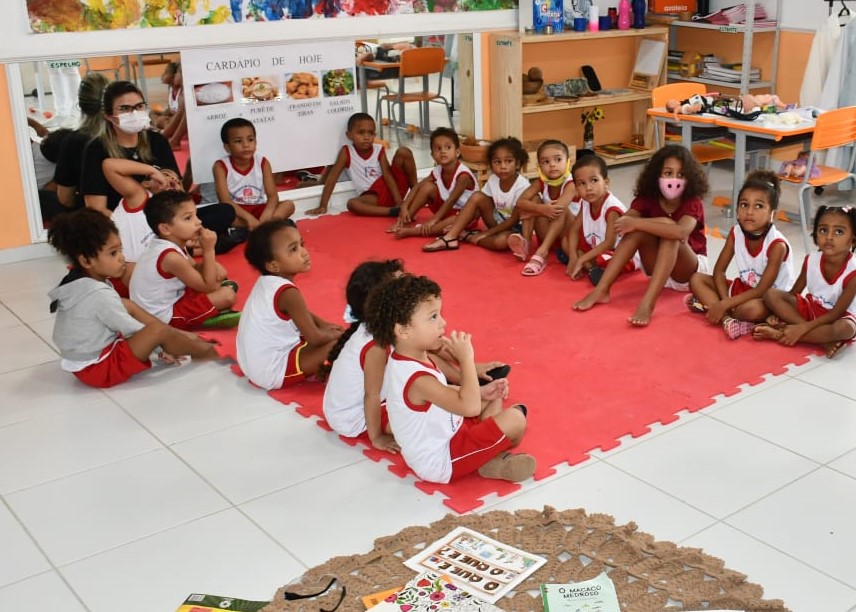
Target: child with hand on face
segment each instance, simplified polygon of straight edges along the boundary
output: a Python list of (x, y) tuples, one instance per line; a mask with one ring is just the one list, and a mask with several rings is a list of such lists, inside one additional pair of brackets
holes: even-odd
[(679, 145), (667, 145), (653, 155), (638, 178), (633, 202), (630, 211), (614, 222), (616, 232), (621, 239), (598, 284), (586, 297), (572, 305), (575, 310), (584, 311), (610, 300), (610, 287), (638, 251), (644, 269), (649, 276), (648, 286), (635, 312), (627, 320), (632, 326), (641, 327), (649, 325), (658, 297), (665, 286), (678, 291), (689, 291), (689, 279), (695, 272), (708, 272), (706, 238), (704, 234), (704, 209), (702, 199), (709, 189), (705, 172), (689, 150)]
[[(608, 191), (609, 184), (608, 169), (604, 160), (596, 155), (590, 154), (578, 158), (572, 169), (571, 173), (574, 178), (576, 191), (580, 198), (580, 209), (562, 240), (563, 250), (568, 256), (567, 273), (574, 281), (585, 274), (593, 284), (597, 285), (608, 262), (612, 257), (619, 240), (615, 230), (615, 221), (626, 212), (626, 207), (617, 197)], [(641, 264), (637, 255), (626, 264), (623, 271), (628, 272), (638, 269)]]
[[(721, 325), (727, 337), (734, 339), (752, 332), (755, 322), (764, 321), (769, 314), (763, 298), (769, 289), (789, 290), (794, 281), (791, 247), (787, 239), (775, 226), (773, 221), (778, 205), (780, 194), (779, 180), (773, 172), (766, 170), (756, 170), (748, 176), (739, 193), (737, 207), (737, 223), (728, 234), (725, 245), (718, 258), (712, 274), (696, 273), (690, 279), (691, 294), (686, 295), (685, 301), (690, 311), (704, 313), (711, 324)], [(738, 277), (730, 281), (726, 277), (726, 270), (732, 259), (736, 263)]]
[[(530, 186), (529, 181), (519, 173), (528, 161), (528, 155), (520, 141), (511, 137), (494, 141), (488, 148), (487, 157), (490, 163), (492, 173), (481, 191), (473, 193), (446, 233), (421, 248), (426, 252), (432, 252), (457, 249), (461, 240), (492, 250), (500, 251), (508, 249), (508, 237), (519, 227), (519, 214), (515, 207), (520, 197)], [(487, 229), (483, 231), (466, 230), (481, 218)]]
[[(460, 162), (460, 142), (457, 133), (449, 128), (442, 127), (434, 130), (430, 138), (431, 154), (436, 164), (429, 175), (418, 183), (409, 193), (402, 204), (398, 220), (387, 231), (395, 234), (395, 238), (441, 235), (453, 224), (455, 217), (463, 208), (477, 187), (476, 177), (469, 168)], [(427, 222), (414, 227), (410, 227), (418, 211), (426, 204), (433, 214)]]
[(356, 192), (360, 195), (347, 201), (347, 208), (355, 214), (369, 216), (399, 216), (401, 204), (408, 191), (417, 184), (416, 167), (412, 152), (406, 147), (398, 147), (391, 163), (387, 161), (386, 148), (375, 141), (376, 127), (374, 119), (366, 113), (356, 113), (348, 119), (346, 136), (352, 142), (342, 147), (334, 164), (327, 173), (319, 206), (306, 212), (311, 216), (326, 213), (330, 197), (342, 171), (347, 171)]
[[(394, 348), (384, 372), (384, 386), (390, 423), (405, 462), (420, 478), (432, 482), (446, 483), (476, 471), (484, 477), (519, 482), (534, 475), (535, 459), (530, 455), (508, 453), (509, 449), (521, 443), (526, 427), (526, 407), (519, 403), (505, 410), (502, 405), (508, 393), (508, 381), (502, 378), (480, 387), (470, 334), (454, 331), (446, 340), (439, 285), (424, 277), (404, 275), (379, 285), (370, 295), (366, 307), (366, 326), (379, 345)], [(433, 353), (445, 344), (459, 366), (459, 386), (450, 386)]]
[[(130, 296), (133, 301), (160, 320), (180, 329), (190, 329), (201, 325), (212, 327), (235, 327), (241, 314), (230, 310), (236, 301), (237, 283), (227, 279), (225, 269), (216, 262), (214, 248), (217, 238), (214, 232), (203, 227), (196, 213), (196, 206), (190, 195), (182, 191), (166, 190), (152, 196), (145, 205), (144, 212), (150, 228), (156, 235), (139, 256), (130, 283)], [(197, 240), (202, 252), (202, 261), (197, 265), (187, 251), (187, 243)]]
[(841, 348), (856, 337), (856, 242), (856, 206), (834, 207), (820, 205), (814, 220), (812, 236), (818, 250), (806, 256), (800, 273), (791, 290), (770, 289), (764, 296), (764, 302), (773, 314), (766, 322), (755, 326), (752, 337), (761, 340), (773, 340), (787, 346), (802, 342), (822, 345), (828, 358), (834, 357)]
[(276, 188), (271, 167), (267, 158), (256, 154), (257, 141), (255, 128), (252, 122), (242, 118), (234, 118), (227, 121), (221, 128), (221, 140), (228, 155), (214, 163), (213, 170), (216, 191), (219, 201), (231, 204), (235, 208), (236, 214), (235, 226), (253, 229), (261, 222), (272, 219), (287, 219), (295, 212), (295, 204), (290, 200), (280, 201)]
[[(574, 201), (575, 195), (568, 146), (562, 142), (555, 140), (546, 140), (539, 147), (537, 151), (540, 178), (520, 196), (517, 205), (522, 223), (522, 233), (512, 233), (508, 239), (508, 246), (518, 259), (527, 262), (521, 271), (524, 276), (538, 276), (545, 270), (550, 250), (555, 240), (559, 238), (568, 221), (568, 214), (575, 216), (579, 210), (579, 203)], [(533, 230), (536, 234), (540, 243), (537, 249), (530, 259), (529, 254)]]
[(245, 303), (237, 335), (237, 358), (239, 366), (252, 383), (266, 390), (276, 389), (297, 384), (308, 376), (316, 374), (343, 332), (342, 327), (325, 321), (311, 312), (293, 280), (298, 274), (310, 270), (311, 261), (298, 229), (290, 219), (275, 219), (263, 223), (250, 233), (245, 253), (248, 262), (261, 273)]
[(108, 217), (93, 209), (82, 209), (72, 213), (57, 216), (48, 233), (48, 242), (71, 261), (71, 269), (58, 286), (50, 292), (51, 312), (56, 312), (53, 339), (60, 352), (62, 369), (72, 373), (85, 384), (95, 387), (108, 387), (118, 384), (151, 367), (149, 358), (153, 351), (162, 348), (159, 358), (168, 363), (178, 363), (181, 357), (216, 358), (212, 345), (193, 335), (169, 327), (130, 301), (119, 296), (108, 281), (124, 275), (125, 261), (117, 228)]

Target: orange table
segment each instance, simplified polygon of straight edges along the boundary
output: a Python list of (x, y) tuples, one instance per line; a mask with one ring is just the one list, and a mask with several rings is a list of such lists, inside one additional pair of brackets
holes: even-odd
[[(677, 114), (666, 110), (663, 106), (647, 109), (647, 115), (652, 118), (658, 123), (675, 125), (681, 127), (681, 138), (683, 147), (690, 149), (692, 144), (692, 131), (693, 127), (716, 127), (717, 115), (708, 114), (686, 115)], [(656, 132), (659, 147), (659, 128)]]

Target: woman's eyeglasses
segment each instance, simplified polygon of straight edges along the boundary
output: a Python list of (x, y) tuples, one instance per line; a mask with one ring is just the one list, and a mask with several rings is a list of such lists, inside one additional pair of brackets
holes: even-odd
[(130, 113), (136, 111), (143, 111), (147, 110), (147, 102), (141, 102), (134, 105), (121, 105), (116, 108), (116, 115)]

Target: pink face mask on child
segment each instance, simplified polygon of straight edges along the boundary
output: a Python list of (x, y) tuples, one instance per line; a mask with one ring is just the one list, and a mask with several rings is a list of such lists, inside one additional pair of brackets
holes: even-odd
[(684, 192), (686, 184), (686, 179), (673, 177), (659, 177), (659, 185), (662, 195), (668, 200), (673, 200), (679, 198)]

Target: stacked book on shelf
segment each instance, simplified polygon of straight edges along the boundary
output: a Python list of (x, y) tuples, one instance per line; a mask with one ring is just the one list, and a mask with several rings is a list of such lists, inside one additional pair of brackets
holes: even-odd
[[(742, 64), (736, 63), (725, 63), (719, 64), (715, 63), (705, 64), (701, 77), (723, 81), (736, 82), (740, 82), (742, 77)], [(750, 68), (749, 77), (749, 81), (758, 81), (761, 77), (761, 73), (760, 68)]]

